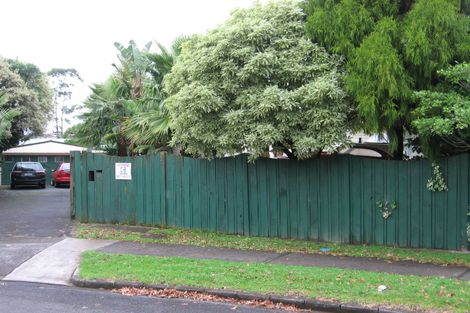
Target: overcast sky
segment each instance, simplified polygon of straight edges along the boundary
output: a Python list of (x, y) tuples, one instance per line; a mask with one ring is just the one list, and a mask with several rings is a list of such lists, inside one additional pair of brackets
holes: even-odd
[[(232, 10), (238, 7), (250, 7), (254, 0), (47, 0), (1, 0), (0, 37), (0, 56), (35, 64), (44, 72), (54, 68), (76, 68), (84, 80), (84, 84), (75, 88), (72, 103), (82, 103), (89, 93), (88, 85), (103, 82), (113, 70), (111, 64), (116, 61), (116, 49), (113, 42), (119, 42), (127, 46), (128, 40), (133, 40), (142, 48), (148, 41), (157, 41), (168, 47), (177, 36), (204, 32), (221, 24), (229, 17)], [(77, 123), (76, 119), (72, 118), (72, 124)], [(48, 130), (52, 129), (50, 124)]]
[(184, 34), (202, 33), (220, 24), (229, 17), (232, 10), (237, 7), (251, 6), (254, 0), (102, 0), (3, 0), (1, 4), (2, 15), (0, 22), (1, 35), (0, 40), (0, 56), (7, 58), (15, 58), (38, 65), (43, 72), (55, 67), (67, 68), (72, 67), (78, 70), (88, 84), (105, 80), (112, 70), (111, 63), (115, 61), (116, 50), (113, 43), (118, 42), (125, 44), (133, 38), (141, 48), (148, 42), (156, 40), (168, 47), (177, 36)]

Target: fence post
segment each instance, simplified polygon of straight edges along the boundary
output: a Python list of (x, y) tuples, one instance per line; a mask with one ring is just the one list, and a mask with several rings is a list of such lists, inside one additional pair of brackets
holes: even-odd
[(88, 222), (88, 200), (87, 202), (88, 196), (88, 173), (87, 152), (85, 151), (80, 154), (80, 172), (81, 196), (81, 208), (80, 221), (83, 222)]
[(76, 195), (75, 186), (74, 180), (77, 175), (74, 175), (75, 169), (75, 165), (77, 153), (76, 151), (71, 151), (70, 156), (70, 170), (71, 174), (70, 187), (70, 215), (71, 219), (74, 219), (76, 210), (75, 205), (75, 199)]
[(168, 215), (167, 194), (167, 153), (165, 152), (161, 152), (160, 155), (160, 167), (162, 175), (161, 176), (161, 186), (163, 190), (161, 197), (161, 202), (163, 217), (162, 215), (162, 220), (164, 224), (164, 225), (168, 225)]

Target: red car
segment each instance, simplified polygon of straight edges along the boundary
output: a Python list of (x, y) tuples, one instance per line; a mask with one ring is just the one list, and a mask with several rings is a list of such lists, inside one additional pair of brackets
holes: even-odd
[(56, 186), (57, 187), (61, 185), (65, 185), (69, 186), (70, 184), (70, 163), (63, 163), (53, 172), (52, 177), (52, 183), (51, 181), (52, 186)]

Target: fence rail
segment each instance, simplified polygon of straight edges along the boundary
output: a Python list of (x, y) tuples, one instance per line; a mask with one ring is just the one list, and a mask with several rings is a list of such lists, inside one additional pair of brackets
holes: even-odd
[[(296, 161), (261, 159), (248, 164), (246, 155), (209, 161), (163, 154), (135, 157), (115, 157), (98, 154), (72, 152), (72, 205), (74, 217), (82, 222), (119, 223), (173, 226), (255, 236), (307, 239), (362, 244), (376, 244), (447, 249), (463, 249), (467, 247), (466, 223), (470, 200), (470, 155), (464, 154), (441, 160), (440, 164), (448, 187), (447, 192), (431, 192), (425, 186), (432, 173), (431, 163), (427, 160), (411, 161), (394, 161), (348, 156), (336, 156), (304, 161)], [(118, 161), (132, 163), (132, 180), (115, 180), (115, 165)], [(386, 204), (391, 212), (390, 218), (384, 219), (378, 203)]]

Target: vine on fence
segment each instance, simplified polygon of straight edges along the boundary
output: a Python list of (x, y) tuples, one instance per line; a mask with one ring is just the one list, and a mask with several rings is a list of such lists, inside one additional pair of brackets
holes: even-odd
[(383, 218), (386, 219), (387, 219), (392, 215), (393, 211), (397, 209), (397, 205), (396, 201), (394, 201), (391, 203), (390, 203), (386, 200), (379, 200), (381, 201), (377, 201), (376, 203), (380, 210)]
[[(470, 222), (467, 222), (467, 240), (470, 244)], [(470, 216), (470, 211), (466, 214), (469, 216)]]
[(428, 190), (435, 192), (448, 191), (448, 188), (443, 175), (440, 169), (439, 165), (433, 162), (432, 164), (433, 172), (432, 177), (428, 179), (426, 186)]

